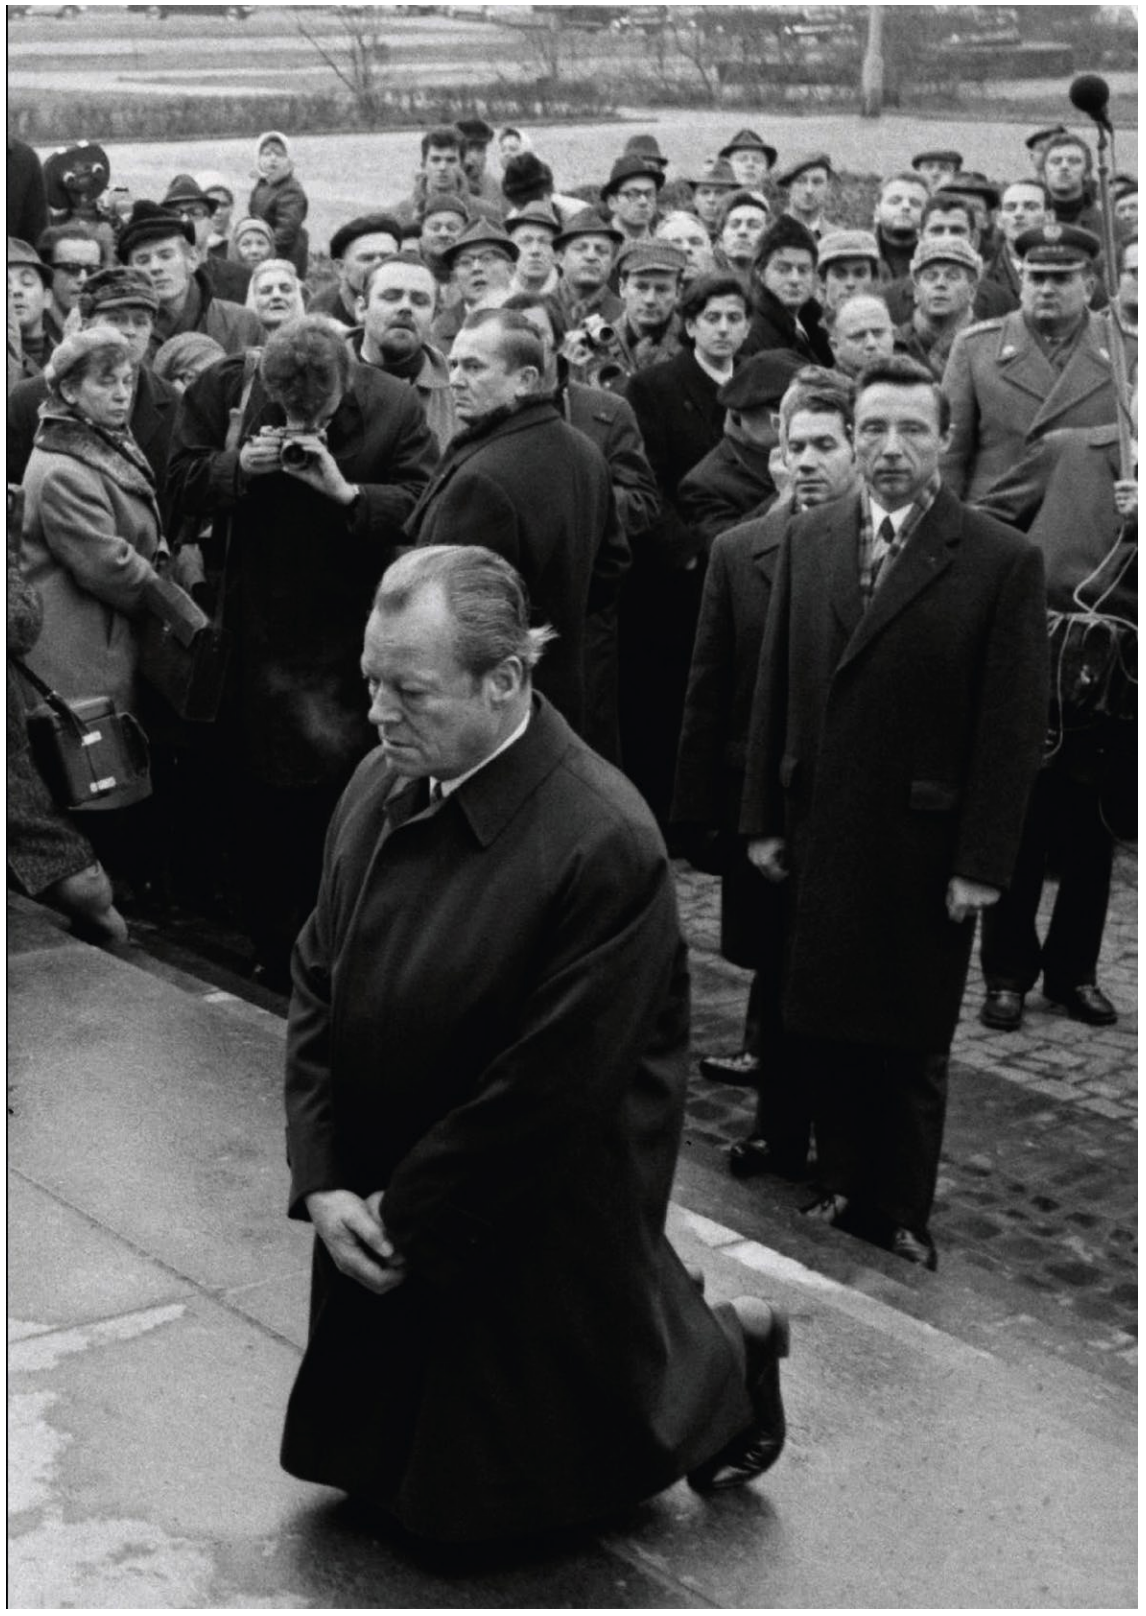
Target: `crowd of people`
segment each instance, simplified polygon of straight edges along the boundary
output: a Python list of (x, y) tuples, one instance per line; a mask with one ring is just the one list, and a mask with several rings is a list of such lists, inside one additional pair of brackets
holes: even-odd
[[(870, 221), (839, 223), (839, 160), (824, 150), (784, 157), (751, 127), (678, 173), (650, 134), (632, 134), (599, 183), (563, 189), (526, 134), (472, 117), (425, 131), (411, 188), (339, 224), (323, 255), (308, 238), (306, 189), (287, 133), (262, 134), (248, 196), (219, 171), (179, 172), (154, 200), (112, 185), (107, 150), (83, 141), (46, 160), (8, 140), (8, 481), (24, 490), (9, 510), (9, 881), (114, 941), (134, 906), (181, 904), (240, 922), (261, 980), (285, 989), (294, 942), (314, 906), (330, 815), (376, 738), (363, 693), (361, 629), (380, 576), (406, 550), (480, 544), (512, 564), (552, 639), (532, 683), (598, 755), (621, 768), (651, 809), (670, 850), (723, 877), (723, 950), (753, 973), (741, 1049), (702, 1054), (706, 1076), (759, 1087), (757, 1127), (731, 1151), (732, 1171), (816, 1176), (814, 1212), (931, 1266), (930, 1215), (949, 1046), (980, 909), (987, 1025), (1017, 1029), (1040, 973), (1047, 998), (1095, 1025), (1116, 1019), (1096, 976), (1132, 728), (1137, 484), (1118, 448), (1134, 399), (1118, 388), (1112, 348), (1120, 344), (1137, 399), (1137, 184), (1120, 173), (1112, 186), (1114, 262), (1107, 261), (1090, 143), (1062, 125), (1036, 131), (1002, 180), (967, 170), (957, 149), (920, 150), (880, 180)], [(119, 812), (69, 817), (47, 798), (26, 744), (27, 668), (67, 699), (106, 694), (138, 716), (152, 743), (153, 796)], [(140, 639), (158, 578), (177, 584), (231, 633), (230, 666), (215, 723), (182, 722), (140, 675)], [(1079, 725), (1071, 717), (1101, 638), (1104, 700)], [(1050, 932), (1040, 945), (1034, 917), (1048, 866), (1062, 877)], [(860, 561), (845, 581), (820, 541), (838, 530)], [(870, 627), (915, 569), (901, 622)], [(1042, 678), (1048, 620), (1055, 684)]]

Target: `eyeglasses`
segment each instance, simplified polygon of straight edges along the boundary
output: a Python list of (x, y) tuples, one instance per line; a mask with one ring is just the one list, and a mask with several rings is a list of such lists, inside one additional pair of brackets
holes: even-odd
[(55, 261), (51, 267), (55, 270), (73, 278), (86, 278), (96, 273), (101, 266), (67, 261)]
[(190, 204), (179, 209), (180, 216), (185, 219), (206, 219), (210, 217), (212, 211), (203, 204)]

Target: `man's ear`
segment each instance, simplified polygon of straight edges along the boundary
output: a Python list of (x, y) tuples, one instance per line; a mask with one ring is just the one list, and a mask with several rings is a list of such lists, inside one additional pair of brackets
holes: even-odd
[(515, 397), (520, 398), (527, 397), (537, 392), (540, 386), (541, 378), (541, 372), (534, 365), (524, 365), (515, 374)]
[(511, 656), (506, 658), (486, 675), (494, 700), (500, 704), (513, 700), (523, 689), (526, 676), (524, 664), (519, 656)]

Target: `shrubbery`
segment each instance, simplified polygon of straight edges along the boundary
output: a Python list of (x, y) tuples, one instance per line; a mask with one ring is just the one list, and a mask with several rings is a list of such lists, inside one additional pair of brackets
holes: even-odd
[(347, 95), (319, 92), (260, 96), (193, 95), (127, 96), (98, 92), (85, 95), (13, 92), (8, 99), (8, 131), (33, 145), (46, 146), (73, 139), (78, 128), (90, 139), (128, 141), (182, 140), (255, 136), (268, 127), (289, 129), (295, 134), (335, 133), (425, 126), (452, 120), (459, 105), (471, 107), (495, 123), (609, 117), (615, 113), (614, 102), (595, 81), (537, 79), (516, 84), (500, 81), (487, 85), (387, 88), (382, 94), (380, 111), (366, 120)]

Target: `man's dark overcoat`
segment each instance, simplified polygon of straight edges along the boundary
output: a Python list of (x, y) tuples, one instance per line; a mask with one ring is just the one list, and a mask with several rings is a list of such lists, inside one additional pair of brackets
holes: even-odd
[[(731, 839), (737, 834), (743, 790), (752, 704), (767, 614), (781, 543), (793, 513), (786, 499), (762, 516), (728, 530), (716, 539), (709, 561), (693, 653), (678, 754), (672, 818), (676, 823), (722, 829)], [(745, 968), (757, 968), (762, 958), (761, 927), (778, 921), (777, 893), (746, 859), (738, 843), (736, 856), (726, 848), (721, 891), (721, 951), (728, 960)]]
[(682, 512), (701, 537), (707, 555), (717, 536), (753, 515), (759, 515), (776, 496), (776, 486), (770, 468), (771, 449), (731, 436), (727, 431), (720, 442), (682, 479), (678, 495)]
[(767, 288), (757, 283), (754, 288), (755, 307), (751, 314), (748, 334), (740, 353), (740, 360), (758, 352), (776, 350), (789, 350), (802, 356), (807, 363), (830, 368), (834, 362), (826, 330), (822, 326), (822, 308), (815, 298), (808, 299), (799, 310), (799, 327), (791, 311)]
[[(1049, 360), (1020, 310), (1006, 316), (967, 327), (955, 339), (941, 385), (951, 404), (951, 438), (940, 462), (944, 481), (957, 496), (975, 502), (1020, 459), (1037, 438), (1052, 430), (1105, 425), (1116, 420), (1108, 319), (1091, 312), (1061, 372)], [(1128, 371), (1137, 361), (1137, 341), (1129, 337), (1125, 343)]]
[[(246, 479), (239, 465), (239, 450), (224, 447), (230, 412), (240, 404), (244, 383), (245, 360), (235, 355), (210, 367), (185, 392), (175, 425), (167, 481), (167, 497), (180, 512), (215, 516), (217, 560), (229, 526), (226, 620), (235, 631), (227, 712), (235, 702), (247, 767), (264, 785), (289, 788), (333, 782), (336, 790), (373, 741), (359, 666), (363, 631), (378, 580), (401, 546), (403, 525), (430, 476), (437, 452), (415, 389), (369, 366), (355, 365), (349, 386), (327, 428), (327, 446), (345, 479), (362, 487), (361, 498), (344, 508), (285, 472)], [(256, 373), (242, 421), (242, 439), (286, 420), (282, 407), (269, 399)]]
[(791, 950), (783, 1003), (788, 1030), (809, 1036), (935, 1054), (947, 1051), (956, 1025), (974, 933), (974, 922), (952, 923), (945, 912), (945, 888), (953, 875), (1005, 889), (1018, 849), (1026, 804), (1038, 767), (1046, 723), (1047, 675), (1045, 591), (1041, 553), (1028, 540), (941, 491), (864, 611), (858, 583), (858, 498), (849, 496), (794, 519), (777, 570), (754, 703), (741, 828), (745, 835), (785, 838), (790, 871)]
[(480, 544), (509, 560), (526, 581), (535, 624), (549, 623), (559, 632), (538, 669), (536, 685), (580, 732), (584, 729), (586, 616), (615, 602), (630, 557), (617, 517), (609, 468), (599, 449), (581, 432), (563, 420), (552, 400), (539, 399), (457, 435), (407, 524), (407, 536), (419, 547), (441, 544)]
[(286, 1080), (292, 1215), (304, 1217), (307, 1194), (337, 1187), (385, 1194), (383, 1218), (409, 1269), (404, 1284), (380, 1299), (336, 1273), (318, 1245), (308, 1349), (288, 1408), (282, 1463), (296, 1476), (375, 1497), (415, 1534), (458, 1542), (542, 1530), (596, 1518), (663, 1488), (751, 1422), (738, 1351), (692, 1285), (663, 1233), (688, 1081), (688, 983), (670, 866), (652, 818), (629, 783), (585, 746), (541, 697), (525, 736), (433, 808), (424, 782), (397, 787), (380, 750), (361, 764), (332, 821), (318, 906), (296, 946)]

